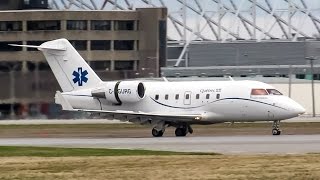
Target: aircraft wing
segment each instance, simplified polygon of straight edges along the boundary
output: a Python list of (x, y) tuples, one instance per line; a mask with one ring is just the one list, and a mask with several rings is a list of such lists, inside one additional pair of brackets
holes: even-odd
[(112, 117), (116, 119), (122, 119), (128, 121), (132, 121), (137, 120), (141, 121), (152, 120), (157, 120), (176, 121), (188, 121), (201, 120), (201, 114), (172, 114), (166, 113), (168, 114), (160, 113), (147, 113), (143, 112), (125, 111), (118, 110), (116, 111), (96, 110), (80, 109), (79, 109), (74, 109), (74, 111), (85, 112), (95, 113), (99, 113), (102, 115), (104, 115)]
[(161, 120), (178, 122), (179, 121), (185, 121), (185, 122), (198, 120), (196, 121), (198, 121), (202, 119), (202, 115), (200, 114), (185, 114), (167, 113), (149, 112), (151, 113), (142, 112), (128, 111), (118, 110), (114, 111), (102, 110), (78, 109), (74, 109), (66, 99), (62, 96), (61, 92), (58, 91), (55, 96), (56, 102), (57, 104), (61, 104), (63, 110), (71, 111), (86, 112), (95, 113), (116, 119), (134, 122), (134, 121), (138, 121), (142, 122), (150, 120)]

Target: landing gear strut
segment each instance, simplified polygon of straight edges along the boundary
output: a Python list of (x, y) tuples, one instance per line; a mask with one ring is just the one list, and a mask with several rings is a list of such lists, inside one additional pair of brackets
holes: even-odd
[(158, 130), (154, 128), (152, 130), (152, 135), (155, 137), (162, 137), (164, 133), (164, 130)]
[(273, 121), (272, 127), (273, 129), (272, 130), (272, 134), (275, 135), (280, 135), (281, 133), (280, 125), (280, 121), (278, 119), (277, 121)]

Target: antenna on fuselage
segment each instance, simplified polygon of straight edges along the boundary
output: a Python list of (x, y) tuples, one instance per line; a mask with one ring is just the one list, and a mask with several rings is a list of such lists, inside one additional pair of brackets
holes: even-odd
[(234, 79), (230, 76), (227, 77), (231, 80), (229, 81), (234, 81)]

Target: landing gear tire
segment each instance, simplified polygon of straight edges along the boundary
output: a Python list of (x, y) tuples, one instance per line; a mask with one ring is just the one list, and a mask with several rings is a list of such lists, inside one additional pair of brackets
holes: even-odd
[(176, 136), (179, 137), (186, 136), (187, 132), (187, 130), (188, 129), (184, 128), (178, 127), (180, 128), (176, 128), (175, 133)]
[(272, 133), (274, 135), (280, 135), (281, 134), (280, 125), (280, 121), (279, 120), (277, 121), (273, 121), (272, 128), (273, 126)]
[(281, 134), (281, 130), (277, 129), (273, 129), (272, 132), (273, 135), (280, 135)]
[(164, 131), (162, 130), (159, 131), (154, 128), (152, 130), (152, 135), (155, 137), (162, 137), (164, 133)]
[(187, 127), (188, 129), (188, 131), (191, 135), (193, 132), (193, 130), (189, 124)]

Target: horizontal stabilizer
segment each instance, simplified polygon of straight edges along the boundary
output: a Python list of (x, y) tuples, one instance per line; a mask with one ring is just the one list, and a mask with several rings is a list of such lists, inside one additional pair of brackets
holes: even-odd
[(60, 91), (57, 91), (55, 95), (55, 102), (56, 104), (60, 104), (61, 105), (63, 110), (72, 111), (74, 110), (70, 103), (63, 97)]
[(39, 50), (45, 49), (50, 50), (64, 51), (67, 49), (64, 47), (52, 47), (40, 45), (41, 46), (27, 45), (23, 45), (13, 44), (9, 44), (7, 45), (21, 47), (36, 48)]

